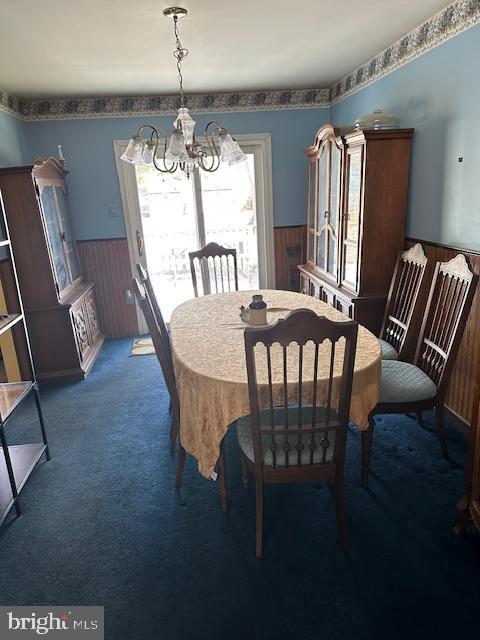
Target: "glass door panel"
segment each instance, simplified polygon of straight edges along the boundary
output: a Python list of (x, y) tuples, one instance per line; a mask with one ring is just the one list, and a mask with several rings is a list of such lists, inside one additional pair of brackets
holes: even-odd
[(162, 174), (152, 167), (142, 166), (135, 167), (144, 248), (143, 258), (149, 272), (165, 321), (169, 321), (172, 311), (180, 304), (194, 296), (188, 254), (213, 241), (227, 247), (236, 248), (240, 290), (259, 289), (259, 257), (255, 184), (255, 153), (246, 153), (248, 162), (230, 167), (223, 165), (213, 173), (202, 172), (188, 179), (181, 173)]
[(193, 297), (193, 290), (188, 253), (199, 248), (193, 186), (193, 180), (183, 179), (176, 174), (160, 173), (152, 167), (144, 166), (135, 166), (142, 225), (145, 257), (150, 277), (166, 321), (168, 321), (174, 308), (183, 302)]
[(357, 242), (359, 237), (360, 209), (361, 201), (362, 175), (362, 153), (363, 149), (360, 148), (349, 154), (348, 165), (347, 190), (347, 204), (345, 237), (350, 240)]
[(322, 230), (317, 237), (317, 265), (325, 265), (325, 230)]
[(51, 186), (40, 187), (41, 191), (41, 201), (50, 252), (59, 293), (60, 293), (71, 283), (69, 273), (67, 269), (62, 243), (61, 231), (55, 205), (53, 187)]
[(335, 281), (337, 279), (338, 265), (338, 231), (340, 223), (341, 175), (341, 152), (334, 141), (330, 141), (330, 167), (329, 178), (330, 182), (328, 215), (327, 262), (327, 271)]
[(243, 163), (231, 166), (222, 163), (217, 171), (210, 173), (201, 171), (200, 178), (205, 236), (205, 243), (215, 242), (225, 247), (237, 249), (238, 278), (240, 290), (259, 289), (257, 222), (255, 196), (255, 190), (253, 182), (254, 170), (254, 154), (247, 154), (247, 164)]
[[(327, 236), (328, 216), (328, 190), (329, 168), (329, 145), (328, 143), (323, 146), (318, 162), (318, 191), (317, 214), (317, 265), (322, 271), (326, 269), (325, 259), (326, 255), (326, 247), (325, 245)], [(320, 244), (323, 240), (324, 247), (320, 249)]]
[(342, 280), (351, 286), (356, 290), (358, 273), (358, 247), (360, 232), (361, 214), (362, 178), (363, 156), (363, 147), (359, 147), (348, 151), (347, 158), (347, 203), (344, 222), (344, 251)]
[(308, 162), (308, 167), (307, 190), (308, 195), (307, 208), (307, 227), (308, 243), (307, 260), (313, 264), (315, 264), (315, 226), (316, 222), (315, 217), (316, 210), (315, 205), (316, 185), (315, 175), (316, 177), (316, 162)]
[(77, 253), (75, 239), (72, 226), (68, 203), (64, 189), (61, 187), (55, 187), (55, 193), (57, 201), (60, 219), (60, 225), (63, 230), (63, 243), (67, 264), (70, 268), (72, 282), (81, 276)]

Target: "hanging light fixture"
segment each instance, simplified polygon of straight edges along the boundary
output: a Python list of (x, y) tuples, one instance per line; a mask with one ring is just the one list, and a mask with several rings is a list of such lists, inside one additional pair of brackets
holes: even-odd
[[(162, 12), (165, 16), (173, 19), (176, 47), (173, 54), (176, 59), (180, 93), (180, 105), (172, 133), (168, 136), (162, 128), (147, 124), (142, 125), (131, 139), (121, 159), (127, 162), (138, 165), (151, 165), (163, 173), (174, 173), (178, 168), (189, 177), (197, 167), (208, 172), (216, 171), (222, 162), (231, 165), (245, 161), (246, 157), (238, 144), (224, 127), (216, 121), (210, 121), (205, 128), (206, 146), (196, 141), (194, 132), (195, 122), (188, 112), (183, 87), (182, 63), (189, 51), (182, 46), (179, 38), (178, 19), (187, 15), (187, 10), (180, 7), (169, 7)], [(145, 138), (141, 137), (144, 132), (150, 135)]]

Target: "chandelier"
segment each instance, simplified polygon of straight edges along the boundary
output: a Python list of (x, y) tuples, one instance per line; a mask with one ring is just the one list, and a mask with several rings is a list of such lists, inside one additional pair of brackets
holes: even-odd
[(238, 144), (221, 124), (214, 120), (206, 125), (204, 134), (206, 143), (202, 145), (196, 141), (194, 130), (196, 122), (190, 115), (186, 103), (183, 87), (182, 64), (189, 51), (182, 46), (179, 36), (178, 19), (187, 15), (187, 10), (180, 7), (169, 7), (162, 12), (165, 16), (173, 19), (176, 47), (174, 53), (178, 73), (180, 96), (180, 106), (177, 117), (173, 124), (173, 130), (169, 137), (162, 128), (147, 124), (142, 125), (132, 137), (120, 159), (135, 165), (151, 165), (163, 173), (174, 173), (178, 168), (189, 177), (197, 167), (208, 172), (215, 172), (222, 162), (231, 165), (245, 161), (246, 157)]

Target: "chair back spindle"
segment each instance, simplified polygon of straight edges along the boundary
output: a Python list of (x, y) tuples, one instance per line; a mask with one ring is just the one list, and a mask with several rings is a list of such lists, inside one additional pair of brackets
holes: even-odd
[(400, 253), (391, 283), (380, 334), (380, 338), (391, 344), (398, 353), (400, 360), (408, 349), (413, 335), (413, 331), (418, 331), (418, 327), (414, 327), (412, 323), (417, 314), (416, 312), (422, 302), (421, 287), (426, 271), (427, 260), (421, 244), (417, 243), (410, 249)]
[[(284, 469), (295, 468), (304, 470), (329, 463), (343, 465), (349, 416), (358, 325), (355, 321), (337, 322), (318, 316), (311, 310), (298, 309), (268, 328), (247, 328), (244, 333), (255, 471), (261, 475), (266, 454), (271, 467)], [(326, 389), (323, 383), (319, 394), (318, 382), (321, 367), (322, 381), (327, 378)]]
[(189, 253), (190, 266), (195, 297), (199, 297), (199, 282), (202, 283), (203, 296), (210, 293), (220, 293), (234, 291), (238, 291), (238, 283), (237, 254), (236, 249), (231, 249), (223, 247), (217, 243), (211, 242), (201, 249), (197, 251)]
[(463, 254), (459, 254), (450, 261), (436, 264), (415, 357), (415, 364), (425, 372), (437, 385), (439, 397), (445, 395), (451, 371), (453, 367), (470, 309), (478, 280), (478, 275), (472, 272), (466, 258)]

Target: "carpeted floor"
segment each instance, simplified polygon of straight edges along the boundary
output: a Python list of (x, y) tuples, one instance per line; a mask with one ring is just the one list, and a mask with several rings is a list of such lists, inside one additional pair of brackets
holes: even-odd
[[(442, 461), (434, 433), (419, 428), (409, 418), (384, 417), (377, 426), (370, 491), (359, 488), (359, 434), (354, 429), (349, 436), (347, 474), (347, 501), (350, 529), (350, 553), (344, 556), (337, 547), (332, 499), (326, 487), (282, 486), (266, 488), (265, 555), (261, 562), (254, 557), (254, 495), (240, 483), (239, 461), (233, 429), (226, 438), (231, 505), (228, 515), (220, 511), (216, 485), (202, 479), (189, 459), (180, 497), (174, 490), (175, 459), (170, 455), (168, 443), (168, 400), (155, 356), (129, 358), (131, 339), (107, 342), (90, 377), (83, 383), (43, 392), (42, 398), (51, 444), (52, 462), (39, 465), (22, 493), (24, 512), (19, 519), (10, 517), (0, 531), (0, 605), (25, 604), (105, 605), (107, 639), (165, 640), (226, 638), (360, 640), (452, 638), (478, 635), (478, 607), (480, 600), (480, 536), (473, 533), (462, 540), (453, 535), (454, 505), (462, 493), (466, 446), (464, 435), (451, 428), (447, 430), (453, 463)], [(10, 440), (25, 441), (31, 413), (25, 410), (8, 425)]]

